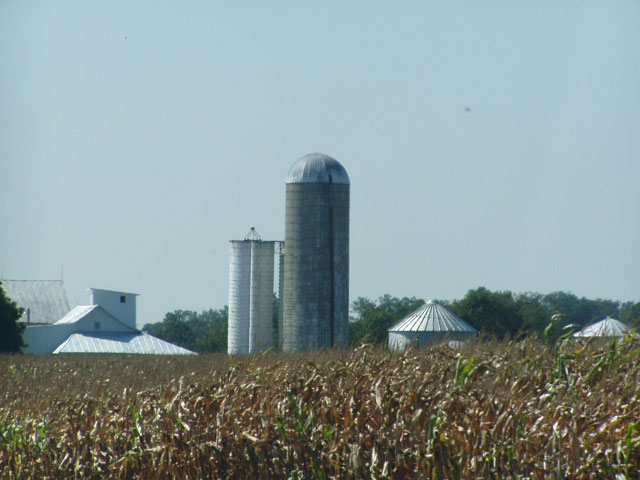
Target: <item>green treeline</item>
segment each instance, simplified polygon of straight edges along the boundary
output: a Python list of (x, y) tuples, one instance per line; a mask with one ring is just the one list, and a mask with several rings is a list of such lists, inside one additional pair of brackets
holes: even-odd
[[(640, 303), (623, 302), (612, 300), (579, 298), (572, 293), (554, 292), (546, 295), (535, 293), (513, 293), (509, 291), (492, 291), (482, 287), (467, 292), (464, 298), (452, 301), (437, 300), (484, 334), (501, 338), (527, 335), (541, 337), (553, 313), (564, 313), (563, 321), (556, 325), (554, 334), (559, 334), (563, 325), (574, 324), (583, 327), (608, 316), (617, 318), (633, 328), (640, 325)], [(142, 331), (197, 352), (227, 352), (227, 332), (228, 310), (226, 306), (218, 310), (210, 309), (199, 314), (193, 311), (177, 310), (166, 314), (162, 322), (145, 325)], [(397, 298), (390, 295), (384, 295), (375, 300), (360, 296), (352, 302), (350, 324), (350, 344), (354, 346), (366, 342), (385, 344), (387, 340), (387, 330), (407, 315), (425, 303), (425, 299), (410, 297)], [(278, 300), (274, 297), (274, 328), (277, 329), (277, 314)]]
[[(481, 287), (474, 290), (469, 290), (463, 299), (451, 301), (437, 300), (484, 334), (502, 339), (506, 336), (513, 337), (526, 335), (541, 337), (551, 318), (554, 313), (564, 313), (563, 321), (557, 324), (551, 334), (557, 336), (565, 325), (576, 324), (581, 328), (608, 316), (616, 318), (633, 327), (637, 326), (640, 321), (640, 303), (613, 301), (615, 300), (579, 298), (572, 293), (554, 292), (549, 294), (527, 293), (516, 294), (509, 291), (492, 291)], [(386, 342), (387, 330), (409, 313), (424, 303), (424, 299), (406, 298), (401, 299), (385, 295), (376, 302), (360, 297), (352, 303), (352, 315), (350, 327), (350, 343), (355, 346), (365, 339), (378, 343)]]
[(210, 309), (199, 314), (193, 311), (185, 310), (178, 310), (166, 314), (162, 322), (145, 325), (142, 330), (152, 335), (196, 352), (227, 352), (228, 309), (225, 305), (222, 309)]

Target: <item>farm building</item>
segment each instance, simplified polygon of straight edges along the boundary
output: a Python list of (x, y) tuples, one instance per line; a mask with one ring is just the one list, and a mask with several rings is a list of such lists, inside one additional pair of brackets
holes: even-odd
[(62, 280), (6, 280), (2, 279), (2, 285), (8, 297), (17, 303), (24, 311), (22, 316), (19, 321), (29, 324), (39, 325), (46, 324), (52, 324), (60, 319), (70, 311), (69, 304)]
[(616, 319), (607, 316), (606, 318), (582, 329), (574, 334), (575, 337), (590, 337), (613, 338), (621, 337), (632, 331), (628, 326)]
[(390, 349), (395, 350), (401, 349), (411, 346), (420, 347), (430, 343), (435, 343), (444, 341), (461, 342), (469, 340), (477, 334), (477, 330), (459, 317), (434, 300), (429, 301), (407, 316), (388, 330), (388, 344)]
[(32, 354), (83, 353), (181, 354), (189, 354), (193, 352), (142, 332), (136, 328), (136, 294), (92, 288), (90, 297), (91, 305), (85, 306), (78, 306), (69, 311), (66, 293), (61, 281), (2, 281), (9, 297), (31, 313), (22, 317), (27, 324), (24, 334), (25, 347), (23, 352)]

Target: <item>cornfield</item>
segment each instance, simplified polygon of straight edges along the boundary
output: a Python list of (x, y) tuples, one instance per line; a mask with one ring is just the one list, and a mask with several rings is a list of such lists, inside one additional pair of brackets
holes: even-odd
[(443, 345), (397, 353), (365, 345), (354, 350), (299, 354), (268, 353), (252, 356), (201, 355), (196, 357), (98, 356), (42, 357), (0, 356), (0, 479), (85, 478), (239, 478), (246, 479), (377, 478), (484, 479), (637, 478), (640, 467), (640, 347), (630, 339), (605, 345), (565, 343), (554, 347), (531, 340), (505, 342), (477, 341), (455, 351)]

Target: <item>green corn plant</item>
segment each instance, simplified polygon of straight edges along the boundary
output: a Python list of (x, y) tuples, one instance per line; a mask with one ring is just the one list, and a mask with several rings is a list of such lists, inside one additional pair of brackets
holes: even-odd
[(634, 431), (640, 427), (640, 419), (628, 426), (626, 435), (625, 440), (627, 450), (625, 456), (625, 463), (630, 464), (631, 460), (634, 450), (639, 443), (640, 445), (640, 437), (633, 437)]
[(288, 399), (292, 408), (294, 413), (295, 427), (298, 437), (303, 437), (305, 433), (304, 424), (304, 419), (303, 415), (300, 410), (293, 392), (289, 390), (287, 391)]
[(0, 420), (0, 445), (10, 451), (22, 449), (25, 443), (25, 435), (23, 429), (11, 419), (11, 412), (7, 412)]
[(551, 316), (551, 320), (543, 332), (543, 336), (544, 340), (547, 345), (551, 345), (551, 333), (554, 327), (562, 321), (566, 316), (558, 311)]
[(472, 356), (468, 358), (464, 358), (463, 356), (458, 356), (457, 364), (456, 367), (455, 386), (462, 386), (464, 385), (469, 374), (475, 363), (476, 357)]
[[(578, 326), (577, 324), (564, 325), (561, 330), (565, 332), (558, 337), (554, 344), (554, 348), (553, 353), (556, 367), (554, 373), (557, 378), (563, 378), (569, 389), (572, 385), (572, 377), (568, 368), (567, 361), (574, 359), (575, 353), (567, 353), (565, 348), (570, 341), (573, 334)], [(551, 331), (566, 317), (563, 313), (557, 312), (552, 315), (551, 320), (545, 329), (543, 334), (545, 345), (552, 346)]]
[(190, 426), (181, 419), (175, 409), (175, 408), (172, 407), (167, 411), (170, 417), (182, 428), (187, 431), (191, 430)]
[(130, 410), (133, 420), (134, 427), (134, 432), (136, 436), (136, 441), (142, 437), (143, 431), (143, 427), (135, 403), (131, 400), (130, 406)]
[(575, 354), (571, 353), (565, 353), (565, 347), (570, 341), (574, 332), (578, 326), (577, 324), (570, 324), (561, 328), (565, 331), (557, 340), (554, 352), (556, 367), (555, 374), (557, 378), (564, 378), (568, 388), (572, 387), (572, 378), (567, 365), (567, 361), (570, 360), (575, 359)]
[(36, 430), (33, 436), (33, 440), (35, 444), (42, 450), (45, 446), (47, 441), (47, 433), (50, 428), (47, 423), (43, 421), (36, 426)]

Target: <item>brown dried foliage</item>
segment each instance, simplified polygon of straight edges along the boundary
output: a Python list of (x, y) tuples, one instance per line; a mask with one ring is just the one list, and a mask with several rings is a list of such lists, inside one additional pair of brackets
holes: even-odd
[(0, 478), (246, 478), (451, 478), (634, 478), (640, 468), (640, 397), (639, 386), (640, 348), (630, 341), (617, 346), (576, 345), (564, 356), (565, 374), (559, 375), (554, 351), (535, 341), (516, 343), (477, 342), (457, 352), (443, 346), (396, 354), (365, 345), (353, 351), (306, 354), (267, 353), (259, 356), (137, 357), (99, 356), (63, 357), (0, 357)]

